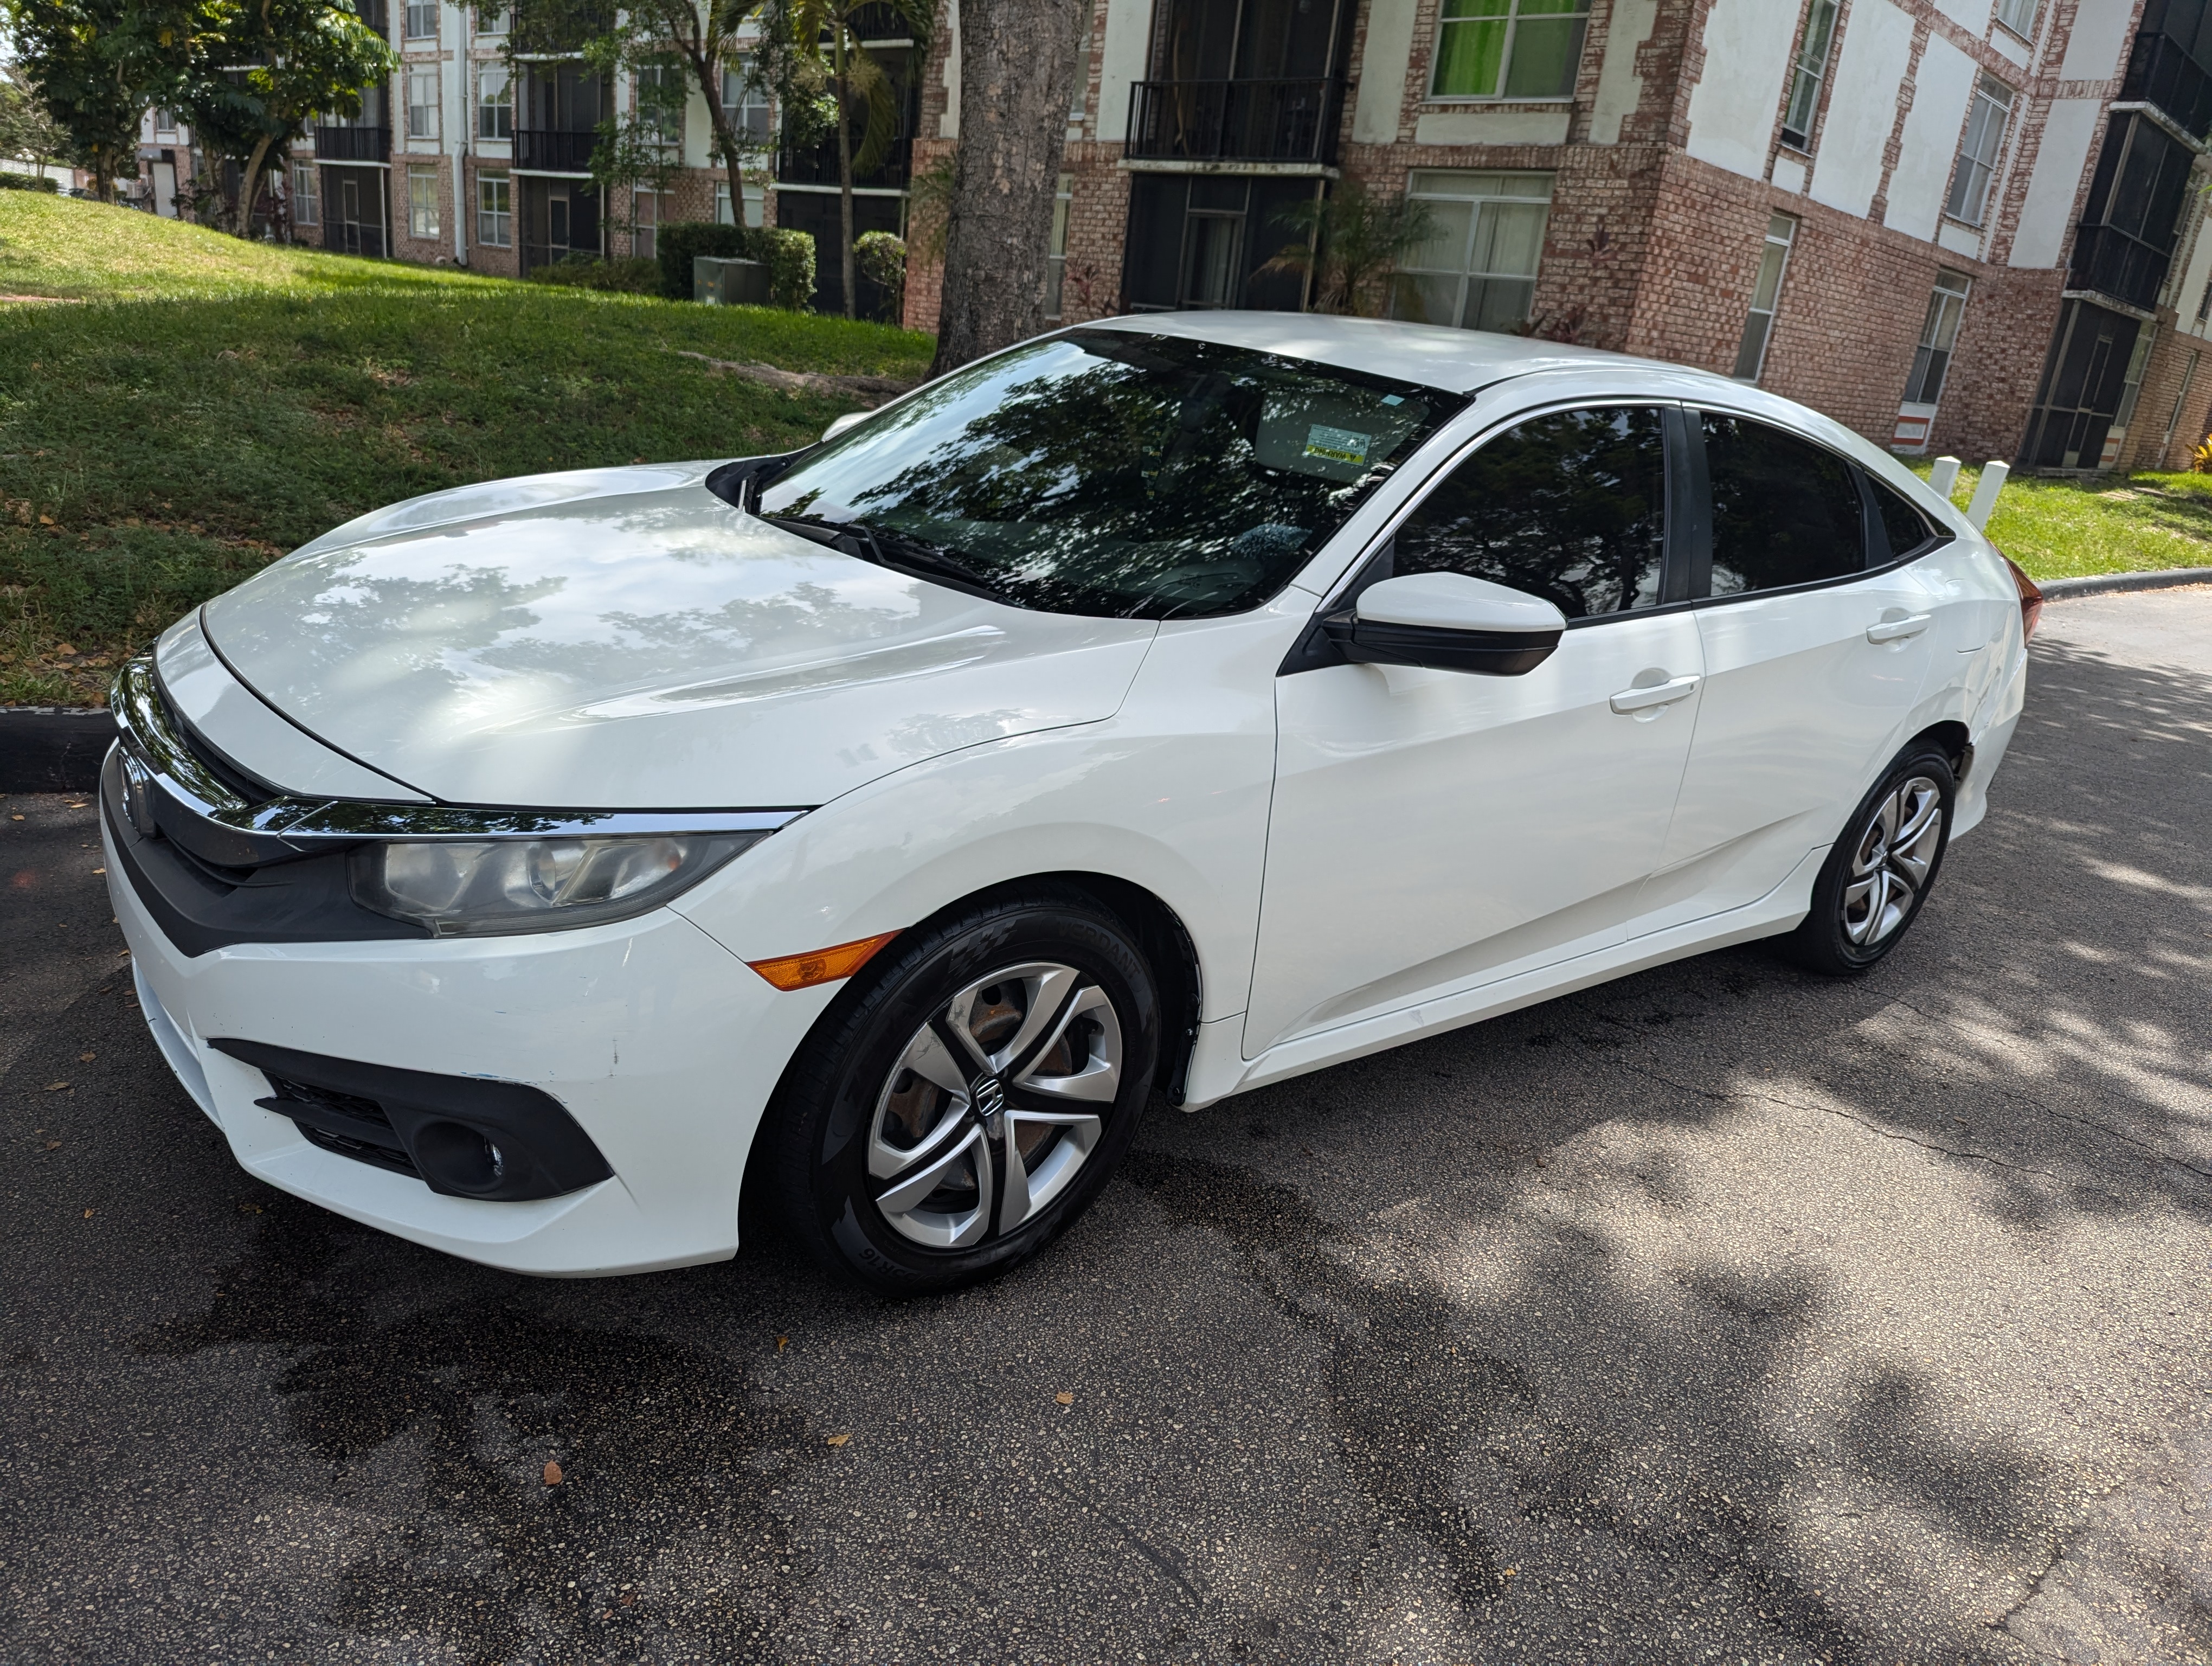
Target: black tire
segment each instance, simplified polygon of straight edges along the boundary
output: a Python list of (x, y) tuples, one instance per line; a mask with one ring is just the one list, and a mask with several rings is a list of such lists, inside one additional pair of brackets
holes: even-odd
[[(1887, 955), (1907, 932), (1936, 884), (1948, 845), (1956, 796), (1956, 778), (1946, 754), (1924, 741), (1908, 747), (1857, 806), (1835, 843), (1813, 887), (1811, 910), (1786, 943), (1790, 957), (1814, 973), (1839, 977), (1862, 974)], [(1932, 809), (1932, 820), (1922, 824), (1920, 815)]]
[[(907, 1296), (950, 1290), (1010, 1270), (1059, 1237), (1099, 1195), (1129, 1145), (1148, 1099), (1161, 1042), (1161, 1002), (1157, 981), (1129, 928), (1083, 891), (1040, 885), (966, 906), (898, 938), (817, 1024), (787, 1072), (770, 1115), (776, 1185), (790, 1228), (825, 1268), (885, 1295)], [(909, 1192), (927, 1170), (951, 1161), (948, 1177), (895, 1215), (878, 1204)], [(947, 1012), (965, 994), (966, 1036), (985, 1037), (963, 1053), (960, 1031)], [(1090, 1092), (1111, 1091), (1111, 1099), (1060, 1097), (1087, 1075)], [(1111, 1030), (1119, 1040), (1113, 1081), (1101, 1073)], [(1058, 1188), (1030, 1213), (1032, 1179), (1044, 1191), (1055, 1172)], [(938, 1085), (956, 1053), (962, 1091)], [(915, 1232), (931, 1233), (959, 1242), (917, 1241)], [(1033, 1012), (1042, 1028), (1024, 1043)], [(997, 1112), (986, 1080), (999, 1084)], [(1049, 1098), (1035, 1088), (1060, 1085)]]

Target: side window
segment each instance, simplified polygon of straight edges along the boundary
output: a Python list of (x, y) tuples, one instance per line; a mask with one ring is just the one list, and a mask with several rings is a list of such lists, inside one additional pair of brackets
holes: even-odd
[(1842, 458), (1788, 433), (1748, 419), (1708, 412), (1700, 414), (1713, 504), (1711, 595), (1722, 597), (1790, 587), (1849, 575), (1865, 567), (1865, 516), (1851, 467)]
[(1431, 492), (1396, 533), (1393, 571), (1397, 574), (1451, 571), (1479, 577), (1550, 599), (1571, 620), (1656, 605), (1660, 593), (1665, 526), (1664, 448), (1662, 410), (1650, 407), (1597, 407), (1551, 414), (1525, 422), (1481, 447)]
[(1911, 555), (1936, 541), (1938, 535), (1923, 515), (1900, 495), (1869, 477), (1864, 481), (1875, 505), (1880, 540), (1869, 551), (1868, 565), (1875, 566)]

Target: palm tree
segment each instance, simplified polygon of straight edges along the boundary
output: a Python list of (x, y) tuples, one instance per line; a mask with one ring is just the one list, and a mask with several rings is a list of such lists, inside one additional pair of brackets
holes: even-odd
[[(1409, 198), (1383, 198), (1370, 196), (1357, 180), (1348, 180), (1334, 194), (1301, 200), (1277, 215), (1278, 222), (1304, 234), (1258, 269), (1261, 272), (1302, 274), (1311, 281), (1307, 305), (1314, 311), (1366, 315), (1368, 304), (1406, 283), (1396, 269), (1406, 255), (1428, 240), (1434, 231), (1434, 215), (1426, 204)], [(1379, 279), (1385, 294), (1374, 295)]]
[[(793, 92), (828, 100), (837, 150), (841, 199), (841, 268), (846, 316), (856, 317), (854, 210), (854, 175), (875, 168), (889, 150), (897, 131), (899, 93), (884, 68), (864, 48), (860, 24), (865, 16), (872, 34), (885, 26), (896, 27), (915, 40), (916, 60), (926, 52), (934, 18), (934, 0), (786, 0)], [(853, 144), (855, 114), (862, 119), (858, 153)]]

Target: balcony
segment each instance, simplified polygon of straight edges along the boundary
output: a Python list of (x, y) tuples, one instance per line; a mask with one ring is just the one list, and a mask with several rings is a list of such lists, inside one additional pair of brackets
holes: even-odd
[(1336, 159), (1343, 85), (1333, 78), (1296, 80), (1159, 81), (1134, 83), (1125, 154), (1131, 160), (1277, 162), (1327, 166)]
[(343, 125), (318, 125), (314, 132), (315, 155), (319, 161), (335, 162), (355, 161), (383, 161), (388, 159), (392, 148), (392, 129), (383, 126)]
[(578, 174), (586, 173), (599, 138), (595, 130), (576, 131), (518, 128), (514, 131), (514, 166), (517, 170)]
[(2068, 282), (2070, 289), (2100, 294), (2145, 310), (2155, 306), (2172, 254), (2128, 234), (2116, 226), (2085, 224), (2078, 228)]
[[(800, 150), (787, 148), (779, 151), (775, 175), (778, 184), (836, 185), (841, 182), (835, 138), (810, 149)], [(855, 166), (853, 182), (856, 187), (904, 190), (909, 185), (911, 172), (911, 138), (902, 134), (893, 141), (877, 166), (865, 172)], [(852, 141), (856, 153), (860, 144), (857, 133)]]
[(2212, 134), (2212, 76), (2176, 39), (2165, 33), (2145, 30), (2136, 36), (2120, 96), (2123, 101), (2142, 101), (2156, 107), (2201, 143)]

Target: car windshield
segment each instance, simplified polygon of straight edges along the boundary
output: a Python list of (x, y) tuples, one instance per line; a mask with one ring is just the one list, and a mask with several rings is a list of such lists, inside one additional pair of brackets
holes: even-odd
[(1430, 388), (1288, 357), (1174, 337), (1089, 329), (1042, 340), (952, 374), (799, 459), (759, 492), (758, 512), (817, 533), (838, 529), (841, 545), (885, 563), (1043, 611), (1152, 618), (1228, 614), (1254, 607), (1277, 593), (1391, 471), (1464, 401)]

